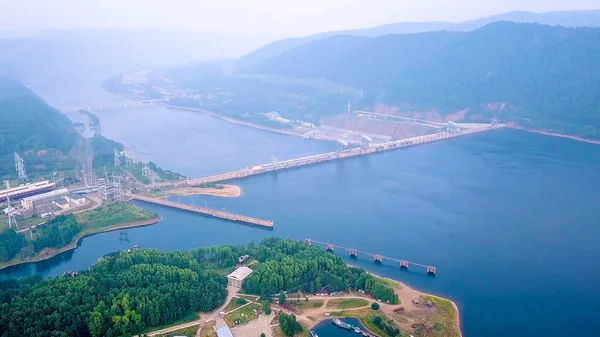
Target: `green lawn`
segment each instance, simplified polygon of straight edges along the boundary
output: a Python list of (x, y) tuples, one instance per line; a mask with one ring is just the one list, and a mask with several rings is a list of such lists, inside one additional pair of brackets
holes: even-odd
[(258, 318), (258, 317), (253, 310), (260, 310), (262, 305), (255, 303), (247, 305), (236, 310), (226, 315), (224, 318), (227, 323), (231, 328), (237, 325), (234, 321), (239, 320), (243, 324)]
[(369, 301), (365, 299), (352, 298), (350, 299), (338, 299), (330, 300), (327, 304), (327, 308), (334, 308), (343, 309), (356, 308), (366, 306), (370, 303)]
[(304, 309), (311, 308), (319, 308), (323, 306), (325, 301), (321, 300), (311, 300), (307, 301), (303, 299), (301, 299), (298, 301), (294, 299), (295, 300), (289, 300), (285, 302), (292, 307)]

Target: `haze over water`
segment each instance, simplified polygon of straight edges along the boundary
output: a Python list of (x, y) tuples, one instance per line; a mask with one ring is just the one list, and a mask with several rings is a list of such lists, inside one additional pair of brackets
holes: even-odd
[[(309, 238), (436, 266), (439, 273), (433, 279), (420, 270), (401, 271), (395, 264), (375, 265), (364, 259), (351, 261), (373, 272), (400, 280), (416, 288), (456, 300), (460, 310), (465, 336), (562, 336), (576, 332), (582, 336), (600, 336), (600, 272), (597, 268), (600, 260), (600, 202), (596, 195), (600, 188), (600, 146), (510, 130), (503, 130), (363, 157), (249, 178), (234, 182), (242, 187), (243, 196), (233, 199), (199, 196), (180, 200), (274, 220), (276, 229), (268, 231), (147, 204), (138, 204), (160, 214), (165, 219), (157, 225), (127, 230), (130, 242), (119, 241), (119, 231), (87, 237), (77, 250), (42, 263), (9, 269), (2, 275), (19, 276), (39, 271), (44, 276), (58, 275), (66, 271), (86, 269), (101, 255), (136, 245), (164, 250), (186, 250), (201, 246), (224, 244), (243, 244), (269, 236), (299, 239)], [(158, 107), (99, 113), (104, 135), (148, 151), (151, 158), (163, 167), (192, 176), (220, 172), (270, 161), (271, 154), (281, 159), (332, 150), (330, 143), (306, 142), (298, 138), (271, 134), (231, 124), (202, 115)], [(48, 97), (41, 95), (57, 106), (68, 98)]]

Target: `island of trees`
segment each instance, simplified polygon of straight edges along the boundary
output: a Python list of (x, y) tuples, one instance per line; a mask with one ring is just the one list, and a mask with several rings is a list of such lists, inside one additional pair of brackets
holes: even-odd
[[(221, 246), (195, 249), (188, 252), (162, 252), (151, 249), (135, 249), (130, 252), (118, 252), (107, 255), (87, 271), (45, 279), (38, 276), (17, 280), (0, 281), (0, 331), (4, 332), (2, 337), (36, 336), (122, 336), (135, 334), (177, 321), (196, 312), (212, 311), (224, 303), (227, 294), (225, 274), (235, 268), (239, 255), (248, 254), (258, 261), (243, 287), (246, 292), (259, 295), (268, 300), (282, 291), (302, 289), (309, 291), (324, 289), (339, 291), (354, 289), (369, 289), (374, 292), (379, 292), (382, 301), (397, 301), (393, 290), (363, 270), (346, 265), (342, 258), (296, 241), (268, 238), (256, 246), (252, 242), (247, 246)], [(297, 333), (300, 328), (292, 317), (280, 316), (287, 333)]]

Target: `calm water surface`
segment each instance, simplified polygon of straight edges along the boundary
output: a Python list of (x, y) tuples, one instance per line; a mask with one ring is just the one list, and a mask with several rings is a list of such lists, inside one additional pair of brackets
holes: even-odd
[[(320, 337), (353, 337), (362, 336), (350, 330), (343, 329), (337, 326), (332, 323), (332, 319), (328, 319), (321, 322), (315, 326), (312, 330)], [(339, 318), (344, 322), (352, 325), (353, 326), (357, 326), (364, 330), (366, 329), (359, 319), (353, 318)]]
[[(600, 198), (600, 146), (510, 130), (504, 130), (358, 158), (240, 180), (243, 196), (233, 199), (200, 196), (180, 198), (182, 202), (201, 204), (274, 220), (276, 229), (268, 231), (147, 204), (137, 204), (160, 214), (165, 219), (157, 225), (127, 230), (130, 242), (119, 240), (120, 232), (106, 233), (85, 238), (77, 250), (48, 261), (9, 269), (2, 272), (3, 277), (28, 275), (38, 272), (45, 276), (54, 276), (70, 270), (86, 269), (99, 257), (109, 252), (126, 249), (136, 244), (163, 250), (185, 250), (200, 246), (224, 244), (243, 244), (269, 236), (298, 239), (310, 238), (436, 266), (439, 274), (433, 279), (419, 270), (402, 271), (390, 262), (377, 266), (366, 260), (352, 261), (368, 270), (400, 280), (420, 289), (450, 298), (458, 303), (465, 336), (562, 336), (576, 332), (580, 336), (600, 336)], [(189, 175), (214, 173), (269, 161), (272, 154), (282, 159), (330, 150), (332, 145), (271, 134), (230, 124), (198, 114), (158, 108), (99, 113), (105, 135), (149, 151), (151, 159), (168, 168)]]

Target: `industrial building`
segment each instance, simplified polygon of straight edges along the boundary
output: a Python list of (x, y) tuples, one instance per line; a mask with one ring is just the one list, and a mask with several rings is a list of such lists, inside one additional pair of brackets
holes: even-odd
[(52, 201), (53, 204), (62, 210), (64, 210), (69, 209), (71, 205), (70, 204), (66, 197), (63, 197)]
[(246, 277), (250, 275), (253, 271), (253, 270), (245, 266), (244, 266), (237, 268), (237, 269), (227, 276), (228, 281), (228, 285), (233, 286), (240, 288), (242, 287), (243, 282)]
[(32, 211), (34, 215), (39, 215), (43, 213), (52, 212), (56, 205), (52, 202), (68, 195), (69, 195), (69, 191), (65, 188), (60, 189), (49, 192), (28, 197), (21, 199), (21, 207), (27, 210)]
[(87, 198), (77, 193), (70, 193), (66, 198), (67, 201), (75, 205), (82, 205), (86, 203), (87, 199)]
[(26, 184), (11, 188), (6, 189), (0, 191), (0, 202), (7, 200), (7, 196), (12, 200), (16, 200), (22, 198), (31, 196), (46, 192), (52, 191), (55, 187), (55, 183), (51, 183), (48, 181), (43, 181), (39, 182)]

